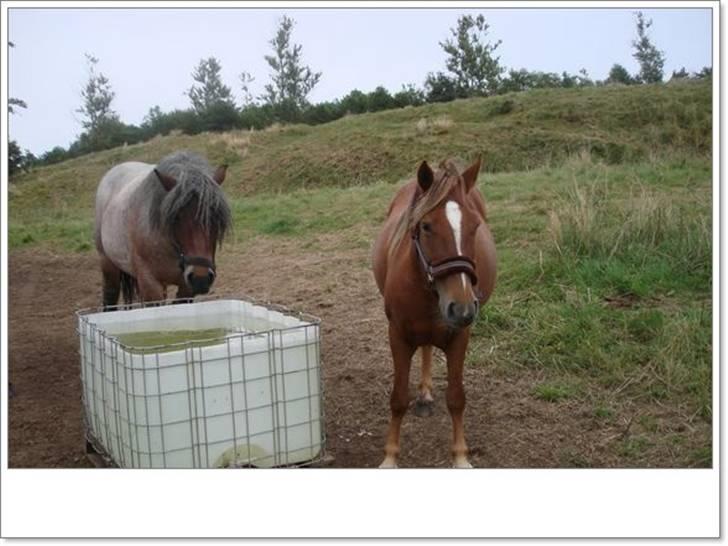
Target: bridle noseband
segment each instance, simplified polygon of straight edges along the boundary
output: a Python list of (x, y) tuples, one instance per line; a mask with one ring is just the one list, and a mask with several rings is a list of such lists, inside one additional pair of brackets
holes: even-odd
[(420, 225), (419, 223), (414, 226), (412, 234), (413, 241), (420, 264), (426, 276), (429, 286), (433, 287), (436, 279), (456, 273), (464, 273), (469, 276), (473, 287), (477, 284), (477, 275), (475, 271), (475, 263), (471, 258), (461, 255), (446, 258), (435, 263), (431, 263), (427, 258), (421, 246), (419, 235), (419, 229)]

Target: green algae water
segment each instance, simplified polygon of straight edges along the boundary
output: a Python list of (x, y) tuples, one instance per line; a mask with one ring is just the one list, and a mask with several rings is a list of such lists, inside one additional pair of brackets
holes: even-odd
[(187, 330), (154, 331), (134, 332), (115, 335), (116, 339), (133, 352), (144, 352), (154, 347), (154, 352), (168, 352), (181, 349), (178, 345), (176, 348), (173, 344), (188, 343), (195, 347), (203, 347), (217, 344), (221, 338), (225, 337), (233, 331), (222, 327), (211, 329)]

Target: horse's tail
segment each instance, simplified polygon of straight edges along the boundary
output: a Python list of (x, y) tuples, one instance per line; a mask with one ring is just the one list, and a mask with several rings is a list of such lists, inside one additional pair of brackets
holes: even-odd
[(122, 271), (120, 280), (122, 293), (123, 298), (126, 305), (130, 305), (138, 291), (138, 285), (136, 279), (131, 275), (127, 273)]

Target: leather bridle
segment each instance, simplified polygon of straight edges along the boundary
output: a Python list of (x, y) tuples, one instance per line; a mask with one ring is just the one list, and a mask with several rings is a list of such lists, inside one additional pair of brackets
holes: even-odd
[(426, 276), (429, 285), (432, 287), (436, 279), (457, 273), (464, 273), (469, 276), (473, 287), (477, 284), (477, 275), (475, 271), (475, 262), (470, 258), (463, 255), (454, 256), (446, 258), (434, 263), (430, 262), (422, 249), (419, 237), (419, 229), (420, 225), (419, 223), (413, 228), (412, 238), (420, 264)]

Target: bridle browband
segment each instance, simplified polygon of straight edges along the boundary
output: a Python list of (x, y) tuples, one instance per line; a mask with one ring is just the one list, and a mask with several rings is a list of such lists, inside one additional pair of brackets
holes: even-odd
[[(412, 238), (418, 259), (427, 279), (429, 287), (433, 288), (436, 279), (457, 273), (464, 273), (469, 276), (473, 287), (477, 284), (478, 279), (476, 274), (474, 261), (469, 257), (462, 255), (453, 256), (440, 260), (435, 263), (431, 263), (425, 254), (420, 242), (420, 222), (417, 222), (412, 229)], [(409, 209), (410, 215), (415, 207), (417, 200), (417, 192), (416, 190)], [(447, 173), (443, 176), (447, 177), (451, 175)]]

